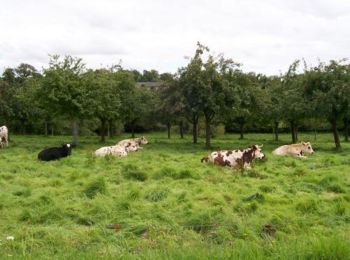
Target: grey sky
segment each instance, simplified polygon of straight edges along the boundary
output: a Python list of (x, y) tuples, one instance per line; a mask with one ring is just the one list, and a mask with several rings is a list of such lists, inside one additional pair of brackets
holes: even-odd
[(69, 54), (83, 58), (88, 67), (99, 67), (118, 63), (122, 59), (122, 65), (127, 68), (146, 69), (156, 69), (162, 72), (175, 72), (177, 68), (185, 65), (187, 61), (183, 56), (193, 56), (197, 40), (210, 47), (212, 52), (223, 53), (227, 57), (243, 64), (244, 70), (272, 74), (277, 74), (286, 70), (291, 62), (298, 58), (305, 58), (307, 62), (314, 63), (319, 59), (323, 60), (349, 58), (350, 44), (350, 0), (344, 0), (227, 0), (208, 1), (204, 0), (90, 0), (60, 1), (40, 0), (0, 0), (0, 72), (6, 67), (16, 66), (22, 62), (30, 63), (40, 69), (48, 64), (48, 54)]

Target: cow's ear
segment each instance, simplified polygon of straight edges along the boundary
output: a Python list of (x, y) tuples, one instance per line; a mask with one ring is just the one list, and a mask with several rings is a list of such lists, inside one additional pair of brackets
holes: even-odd
[(306, 145), (306, 144), (303, 140), (301, 143), (302, 145)]

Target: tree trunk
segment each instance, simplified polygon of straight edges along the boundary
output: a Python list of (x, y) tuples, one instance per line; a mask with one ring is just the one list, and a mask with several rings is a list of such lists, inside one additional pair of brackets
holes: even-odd
[(279, 123), (280, 122), (276, 121), (274, 123), (274, 139), (275, 141), (279, 141), (279, 132), (277, 131), (279, 131), (278, 127)]
[(104, 142), (105, 142), (106, 130), (106, 120), (104, 119), (100, 119), (101, 121), (101, 140), (99, 141)]
[(116, 132), (115, 122), (113, 120), (109, 120), (108, 123), (109, 137), (111, 138), (115, 136)]
[(131, 124), (132, 136), (132, 138), (135, 138), (135, 125), (133, 121)]
[(25, 123), (25, 121), (23, 120), (21, 120), (21, 134), (24, 135), (26, 134)]
[(52, 123), (51, 126), (51, 136), (54, 136), (54, 127)]
[(347, 143), (349, 140), (349, 122), (348, 118), (344, 118), (344, 139)]
[(294, 121), (290, 121), (291, 130), (292, 138), (292, 142), (293, 144), (297, 142), (296, 130), (295, 123)]
[(238, 139), (242, 139), (240, 140), (244, 139), (244, 124), (242, 123), (239, 124), (240, 128), (240, 138)]
[(210, 120), (206, 115), (205, 120), (205, 129), (206, 143), (206, 147), (207, 149), (211, 149), (211, 133)]
[(79, 133), (79, 129), (78, 120), (76, 119), (74, 119), (72, 123), (72, 132), (73, 138), (72, 143), (75, 145), (79, 144), (78, 143)]
[(45, 119), (44, 128), (44, 135), (47, 136), (48, 136), (48, 123)]
[(335, 144), (336, 148), (336, 149), (340, 149), (341, 148), (339, 134), (337, 128), (337, 122), (335, 118), (333, 121), (332, 119), (331, 125), (332, 123), (332, 128), (334, 139)]
[(107, 137), (110, 138), (111, 136), (111, 126), (110, 121), (108, 121), (107, 126)]
[(167, 134), (169, 140), (171, 137), (171, 124), (169, 121), (167, 124)]
[(183, 122), (181, 119), (179, 126), (180, 138), (183, 139), (184, 137), (184, 135)]
[(315, 127), (314, 132), (314, 141), (318, 140), (317, 139), (317, 131)]
[(198, 116), (194, 115), (193, 118), (192, 122), (193, 126), (193, 143), (195, 144), (197, 143), (198, 135)]

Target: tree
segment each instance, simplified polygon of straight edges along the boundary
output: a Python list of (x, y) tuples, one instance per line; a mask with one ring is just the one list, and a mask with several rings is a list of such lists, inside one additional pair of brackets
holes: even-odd
[(147, 81), (145, 82), (149, 81), (152, 82), (159, 81), (160, 79), (160, 77), (158, 71), (151, 69), (153, 70), (147, 71), (149, 70), (144, 70), (142, 76), (140, 77), (140, 81)]
[(84, 100), (84, 91), (81, 76), (84, 71), (85, 67), (80, 58), (75, 58), (70, 56), (66, 56), (62, 59), (57, 54), (50, 57), (49, 67), (44, 70), (44, 78), (40, 89), (38, 93), (41, 97), (41, 103), (46, 110), (53, 114), (56, 114), (64, 116), (72, 122), (72, 127), (73, 143), (78, 143), (78, 121), (84, 117), (84, 104), (86, 103)]
[(199, 114), (202, 113), (205, 120), (206, 146), (208, 150), (211, 146), (211, 124), (213, 123), (215, 116), (226, 109), (227, 109), (228, 100), (231, 100), (232, 95), (231, 90), (226, 82), (223, 81), (223, 75), (238, 65), (229, 59), (225, 59), (222, 55), (215, 57), (210, 54), (204, 62), (203, 57), (204, 54), (209, 52), (209, 48), (199, 43), (198, 42), (195, 54), (186, 68), (181, 71), (180, 82), (180, 86), (182, 87), (185, 104), (185, 111), (192, 117), (191, 121), (193, 125), (193, 142), (197, 143), (197, 129)]
[(282, 102), (284, 97), (282, 95), (282, 89), (281, 78), (276, 76), (272, 76), (270, 77), (264, 77), (260, 80), (260, 84), (263, 84), (264, 88), (265, 99), (263, 101), (263, 108), (261, 111), (268, 120), (272, 125), (273, 132), (275, 141), (279, 141), (279, 125), (283, 117)]
[(33, 66), (23, 63), (15, 68), (7, 68), (3, 74), (3, 83), (0, 91), (2, 96), (1, 108), (3, 116), (6, 118), (7, 123), (11, 122), (13, 130), (18, 124), (22, 134), (24, 134), (26, 129), (27, 124), (33, 125), (34, 119), (38, 119), (38, 108), (33, 105), (33, 92), (38, 84), (40, 80), (41, 76)]
[(229, 120), (234, 122), (239, 125), (240, 135), (240, 139), (244, 139), (244, 129), (246, 125), (260, 111), (260, 99), (262, 95), (259, 86), (256, 75), (254, 73), (250, 73), (246, 74), (239, 70), (237, 70), (231, 74), (229, 79), (231, 82), (232, 93), (234, 101), (232, 107), (231, 105), (229, 115)]
[(182, 117), (184, 107), (183, 98), (179, 86), (179, 81), (170, 74), (166, 75), (162, 74), (165, 83), (163, 87), (159, 91), (159, 102), (158, 109), (156, 109), (157, 119), (165, 123), (167, 127), (167, 133), (169, 140), (171, 135), (171, 128), (172, 124), (176, 122), (178, 118), (180, 122), (180, 136), (183, 138), (182, 120), (181, 115)]
[(133, 73), (126, 71), (122, 70), (114, 73), (116, 79), (120, 81), (119, 89), (121, 104), (120, 112), (121, 114), (121, 120), (129, 125), (132, 133), (132, 137), (135, 137), (135, 130), (136, 124), (142, 120), (147, 118), (151, 113), (154, 109), (155, 101), (155, 93), (152, 93), (152, 91), (145, 88), (136, 86)]
[(281, 109), (283, 112), (283, 118), (290, 124), (292, 139), (292, 143), (297, 143), (297, 130), (301, 120), (307, 116), (309, 112), (310, 108), (307, 103), (305, 99), (304, 90), (303, 92), (304, 84), (304, 74), (298, 74), (297, 71), (300, 61), (296, 61), (291, 64), (287, 72), (283, 77), (281, 82), (282, 86), (281, 92), (282, 96), (281, 105)]
[(345, 117), (349, 109), (350, 91), (350, 73), (349, 66), (342, 61), (336, 62), (338, 61), (331, 60), (329, 64), (321, 63), (317, 66), (306, 71), (305, 92), (309, 102), (320, 117), (321, 116), (326, 117), (331, 125), (336, 149), (340, 149), (341, 147), (338, 129), (338, 121)]
[(107, 123), (118, 118), (120, 115), (120, 109), (121, 103), (119, 91), (119, 86), (120, 82), (115, 78), (112, 71), (105, 69), (101, 69), (97, 70), (90, 70), (83, 74), (83, 78), (82, 82), (84, 87), (84, 100), (86, 103), (83, 107), (91, 107), (89, 112), (93, 117), (97, 117), (101, 123), (101, 142), (105, 142), (105, 137), (107, 133)]

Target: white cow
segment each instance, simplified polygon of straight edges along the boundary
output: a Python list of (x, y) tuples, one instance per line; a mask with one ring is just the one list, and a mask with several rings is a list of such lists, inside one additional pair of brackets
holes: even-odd
[(109, 146), (100, 148), (99, 149), (95, 151), (95, 155), (98, 156), (103, 157), (109, 155), (123, 157), (127, 156), (127, 152), (125, 148), (125, 147), (117, 145), (113, 146)]
[(148, 140), (143, 136), (140, 138), (127, 139), (119, 141), (117, 145), (119, 145), (125, 147), (127, 151), (136, 151), (143, 148), (140, 146), (148, 143)]
[(8, 145), (8, 128), (5, 126), (1, 126), (0, 129), (0, 147), (2, 148), (4, 145), (5, 143), (7, 147)]

